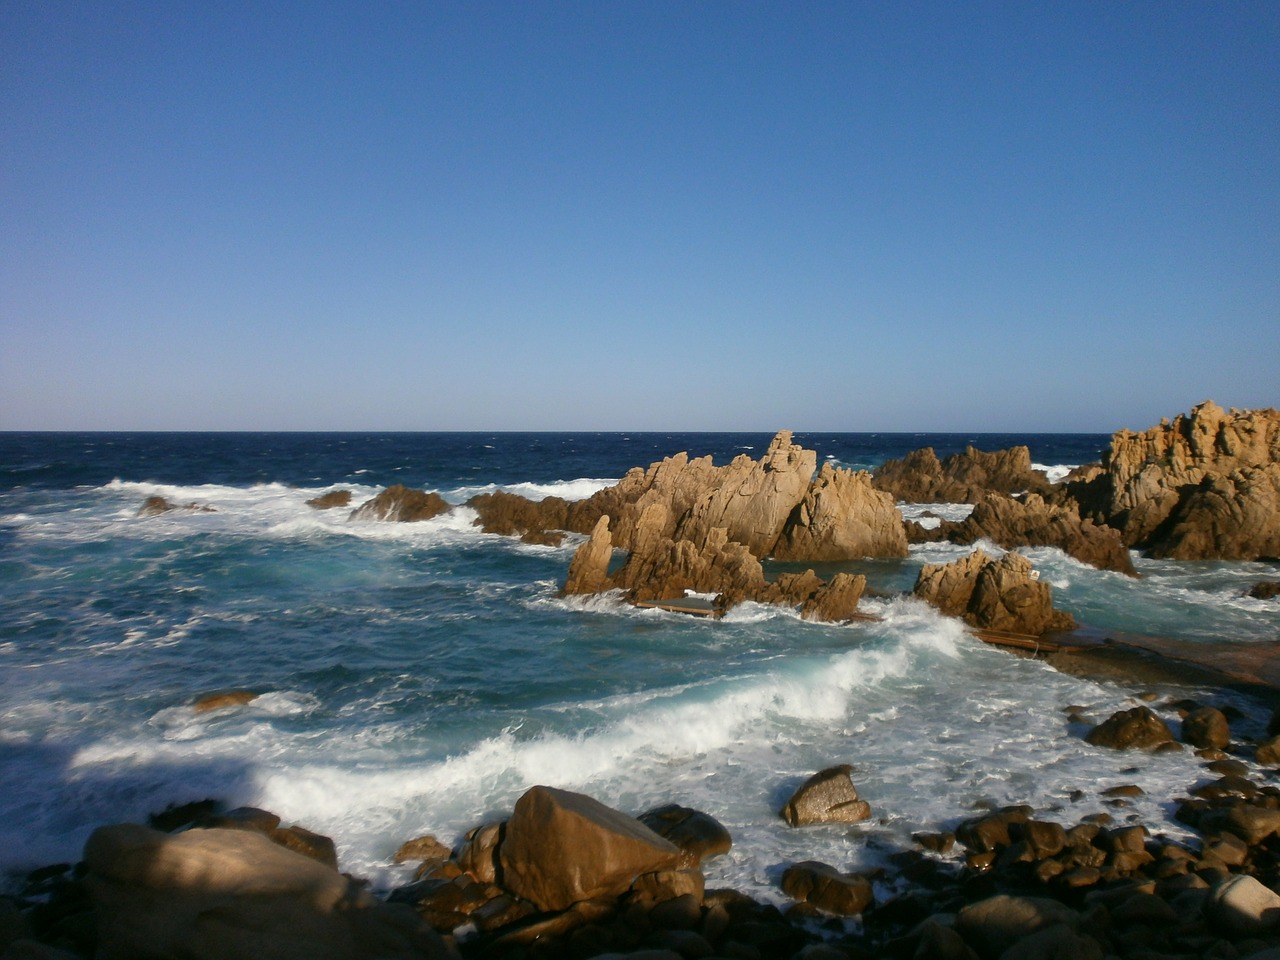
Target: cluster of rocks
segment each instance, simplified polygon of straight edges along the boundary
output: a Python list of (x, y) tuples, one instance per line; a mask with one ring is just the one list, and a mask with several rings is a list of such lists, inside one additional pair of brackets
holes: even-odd
[(153, 517), (176, 510), (183, 510), (189, 512), (200, 512), (207, 513), (216, 512), (214, 508), (194, 502), (183, 505), (175, 505), (161, 495), (152, 495), (147, 497), (139, 508), (136, 515), (140, 517)]
[[(223, 812), (211, 800), (165, 811), (147, 825), (123, 824), (100, 828), (89, 838), (81, 864), (36, 871), (21, 899), (0, 899), (0, 956), (3, 960), (149, 957), (214, 958), (576, 958), (793, 960), (1119, 958), (1126, 960), (1267, 958), (1280, 954), (1280, 792), (1238, 757), (1252, 750), (1259, 765), (1280, 767), (1280, 716), (1272, 720), (1271, 738), (1256, 746), (1234, 738), (1226, 712), (1184, 700), (1165, 707), (1182, 715), (1178, 734), (1147, 705), (1120, 712), (1091, 728), (1085, 739), (1100, 750), (1196, 749), (1210, 775), (1177, 802), (1177, 818), (1199, 836), (1192, 842), (1151, 834), (1143, 825), (1096, 812), (1069, 826), (1020, 804), (971, 816), (944, 830), (915, 833), (913, 849), (884, 849), (884, 865), (853, 873), (813, 859), (785, 866), (777, 882), (791, 904), (783, 909), (731, 890), (707, 888), (702, 863), (731, 850), (732, 838), (714, 816), (672, 803), (632, 817), (584, 795), (541, 785), (526, 790), (506, 819), (480, 825), (451, 847), (428, 835), (406, 842), (394, 860), (418, 864), (413, 880), (379, 899), (359, 881), (339, 872), (332, 841), (252, 807)], [(805, 780), (779, 812), (794, 827), (864, 823), (873, 811), (853, 785), (850, 765), (836, 765)], [(1099, 790), (1117, 817), (1143, 789), (1134, 783)], [(1083, 708), (1067, 707), (1067, 723), (1080, 723)], [(880, 843), (873, 826), (864, 842)]]

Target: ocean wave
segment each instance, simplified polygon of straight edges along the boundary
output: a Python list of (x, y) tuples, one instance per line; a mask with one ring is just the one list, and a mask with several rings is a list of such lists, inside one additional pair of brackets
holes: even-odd
[(522, 482), (503, 484), (494, 483), (456, 487), (447, 492), (444, 497), (452, 502), (463, 503), (478, 495), (500, 491), (512, 493), (533, 501), (540, 501), (553, 496), (569, 501), (585, 500), (600, 490), (616, 485), (617, 479), (579, 478), (546, 483)]

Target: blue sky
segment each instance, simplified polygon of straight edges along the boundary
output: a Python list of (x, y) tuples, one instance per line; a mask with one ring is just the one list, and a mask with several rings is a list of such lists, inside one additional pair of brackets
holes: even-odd
[(1206, 398), (1237, 407), (1280, 406), (1280, 7), (1278, 2), (861, 3), (663, 2), (102, 3), (0, 0), (0, 429), (694, 429), (1104, 431), (1145, 428)]

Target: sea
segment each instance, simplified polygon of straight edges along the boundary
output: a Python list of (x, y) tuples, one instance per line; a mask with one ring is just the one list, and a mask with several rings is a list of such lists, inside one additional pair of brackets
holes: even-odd
[[(1207, 776), (1194, 752), (1125, 753), (1088, 746), (1069, 706), (1097, 721), (1140, 702), (1136, 686), (1081, 679), (980, 642), (962, 625), (908, 596), (921, 565), (957, 558), (971, 548), (942, 544), (915, 545), (906, 559), (819, 565), (820, 574), (863, 572), (877, 595), (861, 606), (881, 619), (836, 625), (803, 622), (792, 609), (744, 604), (719, 621), (630, 607), (616, 595), (564, 598), (559, 593), (578, 536), (552, 548), (480, 532), (465, 501), (488, 490), (580, 499), (669, 454), (761, 457), (770, 433), (569, 433), (2, 433), (0, 441), (0, 871), (11, 885), (34, 866), (76, 861), (91, 830), (206, 798), (263, 808), (335, 840), (341, 868), (384, 892), (412, 878), (392, 857), (402, 842), (428, 833), (451, 844), (472, 827), (507, 816), (521, 793), (537, 783), (580, 792), (632, 815), (672, 802), (710, 813), (731, 831), (733, 850), (704, 864), (709, 884), (780, 903), (779, 874), (793, 861), (818, 860), (845, 870), (876, 870), (921, 832), (947, 829), (983, 810), (1021, 802), (1068, 826), (1098, 812), (1183, 840), (1174, 798)], [(1249, 599), (1249, 586), (1280, 574), (1275, 564), (1135, 560), (1141, 579), (1093, 569), (1048, 548), (1026, 550), (1059, 606), (1089, 629), (1170, 637), (1211, 653), (1218, 644), (1273, 646), (1280, 637), (1280, 602)], [(987, 451), (1024, 443), (1052, 479), (1101, 455), (1107, 435), (796, 433), (794, 439), (836, 466), (867, 470), (924, 445), (945, 456), (972, 444)], [(809, 775), (846, 763), (874, 816), (863, 824), (790, 828), (778, 810)], [(353, 521), (350, 508), (318, 511), (306, 501), (335, 489), (352, 490), (352, 508), (394, 483), (438, 492), (456, 508), (429, 522)], [(1270, 713), (1245, 693), (1190, 689), (1179, 694), (1233, 709), (1237, 734), (1261, 737)], [(258, 695), (240, 706), (196, 713), (197, 696), (234, 689)], [(964, 517), (963, 504), (900, 504), (907, 517)], [(156, 495), (181, 508), (141, 517), (139, 507)], [(1144, 795), (1119, 801), (1102, 792), (1116, 785), (1138, 784)], [(1177, 729), (1168, 690), (1150, 704)]]

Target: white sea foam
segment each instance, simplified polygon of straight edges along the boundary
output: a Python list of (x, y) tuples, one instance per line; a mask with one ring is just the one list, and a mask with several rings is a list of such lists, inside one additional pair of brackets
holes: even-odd
[(934, 529), (939, 526), (941, 520), (956, 522), (966, 519), (974, 509), (972, 504), (935, 503), (910, 503), (900, 502), (896, 505), (905, 520), (913, 520), (926, 529)]
[(1060, 483), (1073, 470), (1077, 469), (1078, 465), (1048, 465), (1033, 463), (1031, 469), (1043, 472), (1050, 483)]
[(578, 478), (578, 479), (540, 483), (525, 482), (508, 484), (488, 484), (457, 487), (445, 493), (445, 498), (455, 502), (464, 502), (478, 495), (500, 491), (515, 494), (534, 501), (540, 501), (553, 496), (569, 501), (585, 500), (598, 491), (616, 485), (618, 479)]

